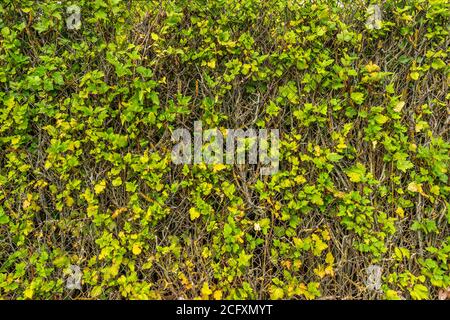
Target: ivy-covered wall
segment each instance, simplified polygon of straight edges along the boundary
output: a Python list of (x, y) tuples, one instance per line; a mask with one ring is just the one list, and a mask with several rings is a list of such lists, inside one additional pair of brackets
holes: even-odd
[[(141, 1), (96, 0), (56, 1), (2, 0), (0, 6), (0, 295), (4, 299), (227, 299), (440, 299), (450, 298), (449, 115), (449, 4), (447, 0), (388, 0), (376, 2), (360, 1), (243, 0)], [(181, 127), (192, 131), (194, 121), (202, 121), (205, 128), (279, 129), (281, 138), (279, 173), (261, 177), (258, 165), (175, 165), (171, 160), (171, 131)]]

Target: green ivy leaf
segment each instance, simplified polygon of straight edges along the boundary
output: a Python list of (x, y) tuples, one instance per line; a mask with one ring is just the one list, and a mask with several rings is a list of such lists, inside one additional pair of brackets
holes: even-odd
[(3, 207), (0, 206), (0, 225), (5, 224), (6, 224), (10, 221), (9, 217), (5, 214)]

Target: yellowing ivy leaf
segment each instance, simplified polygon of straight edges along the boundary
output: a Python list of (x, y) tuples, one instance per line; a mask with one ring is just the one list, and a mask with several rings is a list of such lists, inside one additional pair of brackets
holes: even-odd
[(209, 284), (206, 282), (204, 282), (202, 287), (201, 292), (203, 296), (208, 296), (212, 294), (212, 290), (209, 288)]
[(395, 212), (400, 218), (404, 218), (404, 211), (402, 207), (398, 207)]
[(28, 299), (32, 299), (34, 294), (34, 290), (30, 287), (28, 288), (24, 291), (24, 297)]
[(403, 101), (399, 101), (395, 106), (393, 109), (394, 111), (398, 113), (401, 112), (401, 111), (403, 108), (405, 104), (405, 102)]
[(400, 297), (399, 297), (397, 292), (393, 290), (389, 289), (388, 291), (387, 289), (385, 296), (387, 300), (400, 300)]
[(71, 196), (68, 196), (64, 199), (66, 200), (66, 204), (69, 208), (70, 207), (74, 204), (74, 200)]
[(27, 209), (31, 204), (30, 200), (29, 199), (25, 199), (22, 205), (23, 209)]
[(372, 63), (372, 61), (370, 61), (365, 67), (366, 69), (369, 73), (376, 72), (380, 71), (380, 67), (377, 65)]
[(284, 295), (284, 293), (283, 289), (275, 286), (272, 286), (270, 290), (270, 299), (272, 300), (276, 300), (283, 299)]
[(135, 243), (134, 245), (133, 243), (132, 252), (135, 255), (139, 255), (142, 251), (141, 247), (139, 243)]
[(415, 300), (419, 300), (428, 299), (428, 288), (421, 284), (416, 284), (412, 290), (410, 290), (411, 298)]
[(220, 290), (216, 290), (213, 295), (214, 299), (217, 300), (221, 300), (222, 298), (222, 291)]
[(198, 219), (196, 218), (200, 217), (200, 212), (194, 207), (192, 207), (189, 211), (190, 215), (190, 219), (193, 220)]
[(152, 40), (156, 41), (160, 38), (159, 37), (157, 34), (153, 33), (151, 33), (151, 36)]
[(207, 66), (212, 69), (215, 69), (216, 65), (216, 61), (217, 60), (213, 59), (211, 60), (207, 63)]
[(353, 167), (346, 170), (346, 173), (350, 180), (350, 181), (355, 182), (361, 182), (365, 175), (366, 170), (364, 165), (360, 163), (357, 163), (356, 166)]
[(222, 170), (226, 168), (227, 167), (223, 164), (219, 163), (220, 164), (214, 164), (213, 167), (213, 172), (217, 172)]
[(417, 121), (415, 125), (415, 130), (416, 132), (420, 132), (424, 129), (428, 128), (429, 126), (429, 124), (425, 121), (419, 120), (421, 121)]
[(334, 258), (332, 254), (330, 253), (332, 252), (328, 252), (326, 255), (326, 257), (325, 262), (330, 265), (334, 263)]
[(112, 219), (114, 219), (120, 215), (122, 213), (128, 210), (127, 209), (126, 207), (125, 207), (120, 208), (116, 209), (112, 215), (111, 216)]
[(417, 72), (411, 72), (410, 74), (410, 78), (415, 81), (419, 79), (420, 74)]
[(408, 191), (413, 192), (417, 192), (424, 196), (426, 196), (427, 195), (423, 192), (422, 185), (423, 184), (417, 183), (413, 181), (414, 182), (409, 183), (407, 189)]
[(101, 286), (96, 286), (91, 290), (90, 297), (93, 298), (98, 297), (102, 292), (103, 291)]
[(314, 273), (322, 279), (326, 274), (324, 266), (320, 265), (316, 268), (313, 269)]

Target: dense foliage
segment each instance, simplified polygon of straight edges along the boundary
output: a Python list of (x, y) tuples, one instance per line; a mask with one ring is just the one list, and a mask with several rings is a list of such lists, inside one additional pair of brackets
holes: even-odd
[[(368, 1), (234, 0), (125, 1), (113, 0), (44, 1), (2, 0), (0, 10), (0, 297), (7, 299), (124, 299), (236, 298), (309, 299), (322, 298), (433, 299), (444, 295), (450, 286), (449, 125), (449, 2), (445, 0), (387, 0), (379, 3), (383, 19), (379, 27), (368, 27)], [(261, 176), (257, 165), (176, 165), (171, 162), (171, 132), (178, 127), (191, 130), (196, 119), (213, 128), (275, 128), (281, 130), (280, 169), (276, 175)], [(81, 8), (81, 28), (68, 29), (66, 8), (73, 3)], [(367, 287), (369, 265), (382, 267), (380, 289)], [(67, 278), (74, 265), (82, 271), (81, 288), (67, 288)]]

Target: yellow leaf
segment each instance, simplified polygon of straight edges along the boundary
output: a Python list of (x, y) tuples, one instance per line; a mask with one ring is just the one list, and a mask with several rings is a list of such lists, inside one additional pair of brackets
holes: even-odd
[(387, 290), (385, 296), (386, 294), (386, 299), (391, 300), (400, 300), (400, 297), (399, 297), (397, 292), (393, 290)]
[(401, 111), (403, 108), (405, 104), (405, 102), (404, 101), (400, 101), (400, 103), (399, 101), (393, 109), (394, 111), (398, 113), (401, 112)]
[(135, 255), (139, 255), (142, 251), (142, 250), (139, 243), (135, 243), (132, 248), (132, 253)]
[(202, 295), (206, 296), (210, 296), (208, 295), (212, 294), (212, 290), (209, 288), (209, 284), (206, 282), (204, 282), (201, 290)]
[(332, 252), (328, 252), (326, 256), (325, 262), (330, 265), (334, 263), (334, 258), (332, 254), (330, 253)]
[(227, 167), (223, 164), (219, 164), (221, 163), (217, 164), (214, 164), (213, 167), (213, 172), (221, 171), (222, 170), (226, 168)]
[(300, 283), (302, 284), (299, 284), (298, 289), (298, 294), (304, 295), (307, 291), (307, 288), (305, 284), (304, 283)]
[(320, 146), (316, 145), (314, 147), (314, 152), (315, 156), (320, 156), (321, 152), (321, 150)]
[(52, 167), (53, 164), (49, 161), (46, 161), (44, 165), (44, 168), (48, 170), (48, 169)]
[(396, 212), (396, 213), (399, 217), (404, 218), (404, 211), (402, 207), (398, 207), (395, 212)]
[(65, 200), (66, 200), (66, 204), (69, 208), (70, 207), (74, 204), (74, 200), (71, 196), (67, 196)]
[(408, 191), (414, 192), (418, 192), (422, 191), (422, 187), (421, 184), (419, 184), (415, 182), (411, 182), (410, 184), (409, 182), (408, 188), (407, 186)]
[(106, 182), (107, 181), (103, 180), (101, 181), (97, 184), (94, 187), (94, 192), (97, 194), (101, 194), (99, 193), (103, 192), (106, 187)]
[(408, 191), (414, 192), (418, 192), (419, 187), (420, 185), (415, 182), (411, 182), (410, 184), (409, 182), (408, 188), (407, 186)]
[(215, 300), (221, 300), (222, 298), (222, 292), (221, 290), (217, 290), (215, 291), (213, 296)]
[(372, 63), (372, 61), (370, 61), (365, 67), (366, 69), (369, 73), (376, 72), (380, 71), (380, 67), (377, 65)]
[(121, 208), (119, 208), (115, 210), (111, 217), (113, 219), (114, 219), (122, 213), (128, 210), (126, 209), (128, 208), (123, 207)]
[(291, 261), (289, 260), (285, 260), (281, 262), (281, 265), (287, 269), (290, 270), (292, 265)]
[(200, 217), (200, 212), (194, 207), (192, 207), (189, 211), (190, 215), (190, 219), (193, 220), (198, 219), (196, 218)]
[(283, 299), (284, 295), (284, 293), (283, 289), (275, 286), (272, 286), (270, 290), (270, 299), (272, 300), (276, 300)]
[(352, 172), (351, 172), (347, 173), (347, 174), (352, 182), (357, 182), (361, 181), (361, 177), (360, 174)]
[(25, 298), (30, 299), (32, 299), (34, 294), (34, 290), (30, 287), (31, 288), (27, 288), (24, 292), (24, 294)]
[(210, 61), (207, 63), (207, 66), (211, 68), (211, 69), (215, 69), (216, 65), (216, 60), (214, 59)]
[(415, 81), (419, 79), (420, 74), (417, 72), (411, 72), (410, 74), (410, 78)]
[(322, 231), (321, 234), (324, 240), (329, 240), (331, 239), (328, 229), (327, 231), (326, 229)]
[(334, 275), (334, 271), (331, 265), (330, 265), (326, 267), (325, 270), (325, 274), (333, 277)]
[(192, 288), (192, 284), (191, 283), (187, 278), (181, 271), (178, 276), (178, 277), (181, 281), (181, 282), (185, 287), (188, 290)]
[(299, 175), (294, 178), (295, 182), (299, 183), (300, 184), (304, 183), (305, 181), (306, 183), (306, 178), (304, 176), (300, 175)]
[(415, 125), (415, 130), (416, 132), (420, 132), (424, 129), (428, 127), (428, 123), (424, 121), (418, 121)]
[(417, 192), (421, 194), (422, 196), (427, 197), (428, 197), (424, 192), (422, 188), (422, 184), (421, 183), (411, 182), (410, 184), (409, 182), (408, 188), (407, 186), (408, 191), (413, 192)]
[(20, 142), (21, 139), (19, 135), (18, 137), (15, 137), (11, 139), (11, 144), (15, 146), (16, 145)]
[(159, 37), (157, 34), (153, 33), (151, 33), (151, 38), (155, 41), (156, 41), (160, 38)]
[(323, 278), (324, 277), (326, 273), (323, 266), (321, 265), (318, 266), (318, 267), (313, 270), (315, 274), (319, 276), (321, 278)]
[(23, 205), (23, 209), (26, 209), (30, 206), (31, 202), (27, 199), (25, 200), (24, 201), (22, 207)]
[(94, 298), (100, 295), (102, 292), (103, 291), (101, 286), (98, 286), (94, 287), (91, 291), (90, 295), (93, 299)]

